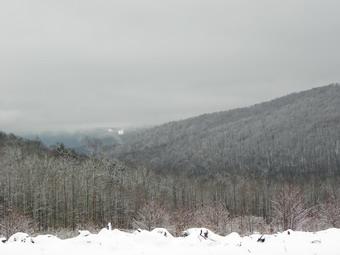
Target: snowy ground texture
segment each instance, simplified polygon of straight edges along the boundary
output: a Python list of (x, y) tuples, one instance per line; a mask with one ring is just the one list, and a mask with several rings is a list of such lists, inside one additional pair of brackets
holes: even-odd
[[(97, 234), (91, 234), (87, 231), (80, 231), (79, 236), (72, 238), (63, 240), (51, 235), (42, 235), (35, 237), (30, 237), (26, 234), (22, 233), (18, 233), (13, 236), (5, 243), (0, 243), (0, 255), (17, 255), (21, 254), (28, 255), (33, 254), (42, 255), (46, 254), (57, 255), (63, 254), (98, 255), (116, 254), (119, 255), (137, 255), (141, 254), (150, 255), (167, 255), (182, 254), (209, 255), (230, 254), (237, 255), (241, 254), (278, 255), (282, 254), (317, 255), (325, 254), (330, 255), (340, 255), (340, 229), (330, 229), (313, 233), (309, 232), (305, 232), (287, 231), (271, 235), (266, 235), (262, 236), (263, 242), (257, 242), (261, 235), (257, 234), (244, 237), (240, 237), (237, 233), (233, 233), (224, 237), (215, 234), (208, 230), (196, 228), (186, 231), (187, 237), (173, 237), (164, 229), (156, 229), (150, 232), (146, 231), (137, 231), (134, 233), (128, 233), (117, 230), (112, 230), (103, 229)], [(207, 236), (204, 234), (208, 232)]]

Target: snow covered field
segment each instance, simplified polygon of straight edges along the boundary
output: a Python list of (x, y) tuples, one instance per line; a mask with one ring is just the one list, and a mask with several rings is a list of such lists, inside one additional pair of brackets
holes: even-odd
[(163, 255), (185, 254), (188, 255), (217, 255), (221, 254), (225, 255), (229, 254), (238, 255), (242, 254), (277, 255), (283, 254), (316, 255), (326, 254), (329, 255), (340, 255), (340, 229), (330, 229), (313, 233), (309, 232), (303, 232), (287, 231), (271, 235), (264, 235), (262, 238), (263, 242), (257, 242), (261, 235), (257, 234), (244, 237), (240, 237), (236, 232), (224, 237), (215, 234), (210, 231), (206, 234), (207, 229), (188, 229), (186, 237), (172, 237), (165, 229), (156, 229), (150, 232), (144, 231), (132, 233), (128, 233), (117, 230), (111, 230), (103, 229), (97, 234), (91, 234), (87, 231), (83, 231), (76, 237), (63, 240), (51, 235), (42, 235), (34, 237), (30, 237), (23, 233), (18, 233), (13, 236), (5, 243), (0, 243), (0, 255), (17, 255), (21, 254), (30, 255), (42, 255), (46, 254), (57, 255), (65, 254), (96, 255), (105, 255), (109, 254), (126, 255), (152, 254)]

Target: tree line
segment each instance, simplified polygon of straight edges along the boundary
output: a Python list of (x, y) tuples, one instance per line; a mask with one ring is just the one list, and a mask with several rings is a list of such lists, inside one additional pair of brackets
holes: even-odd
[(233, 231), (244, 233), (256, 231), (267, 232), (281, 230), (289, 228), (293, 229), (306, 228), (313, 230), (329, 227), (339, 227), (340, 193), (340, 178), (339, 174), (326, 172), (302, 173), (283, 172), (276, 174), (243, 171), (232, 173), (228, 172), (200, 175), (191, 175), (182, 171), (176, 171), (169, 173), (160, 173), (140, 165), (128, 164), (108, 156), (97, 141), (89, 139), (87, 144), (89, 156), (81, 155), (61, 144), (47, 149), (40, 141), (30, 141), (0, 132), (0, 232), (8, 237), (14, 231), (51, 231), (59, 229), (67, 229), (74, 230), (91, 226), (105, 226), (109, 221), (115, 228), (126, 229), (165, 227), (177, 234), (190, 227), (206, 227), (223, 235)]

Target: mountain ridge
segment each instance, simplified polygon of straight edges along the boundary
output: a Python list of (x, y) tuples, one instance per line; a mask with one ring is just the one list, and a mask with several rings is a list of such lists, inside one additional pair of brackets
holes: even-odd
[[(124, 143), (116, 148), (114, 155), (120, 158), (133, 163), (141, 163), (161, 171), (169, 171), (176, 170), (194, 172), (217, 171), (231, 171), (248, 169), (265, 172), (300, 168), (300, 171), (315, 171), (319, 168), (315, 158), (319, 154), (308, 146), (319, 147), (322, 152), (322, 169), (326, 168), (337, 169), (339, 161), (338, 156), (331, 152), (338, 145), (330, 140), (332, 136), (336, 141), (340, 140), (340, 88), (339, 84), (330, 84), (330, 85), (287, 95), (270, 101), (257, 104), (247, 107), (201, 115), (178, 121), (170, 122), (130, 136)], [(308, 160), (314, 162), (311, 164), (301, 164)], [(333, 163), (325, 163), (327, 158)]]

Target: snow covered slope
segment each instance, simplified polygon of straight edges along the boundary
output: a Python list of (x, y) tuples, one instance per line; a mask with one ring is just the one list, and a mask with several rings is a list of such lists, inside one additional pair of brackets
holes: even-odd
[(97, 234), (92, 234), (81, 232), (79, 236), (72, 238), (63, 240), (51, 235), (42, 235), (35, 237), (30, 237), (22, 232), (10, 237), (7, 243), (0, 243), (0, 255), (39, 254), (45, 255), (76, 254), (85, 255), (89, 254), (104, 255), (110, 254), (125, 255), (137, 255), (141, 254), (154, 255), (193, 254), (198, 255), (205, 254), (224, 255), (228, 254), (239, 255), (243, 254), (276, 255), (284, 254), (309, 255), (340, 255), (340, 229), (330, 229), (313, 233), (307, 232), (303, 232), (287, 231), (271, 235), (262, 235), (257, 234), (249, 236), (240, 237), (236, 232), (224, 237), (217, 235), (206, 229), (190, 229), (185, 232), (185, 237), (172, 237), (166, 230), (159, 229), (150, 232), (142, 230), (132, 233), (128, 233), (117, 230), (111, 230), (104, 229)]

